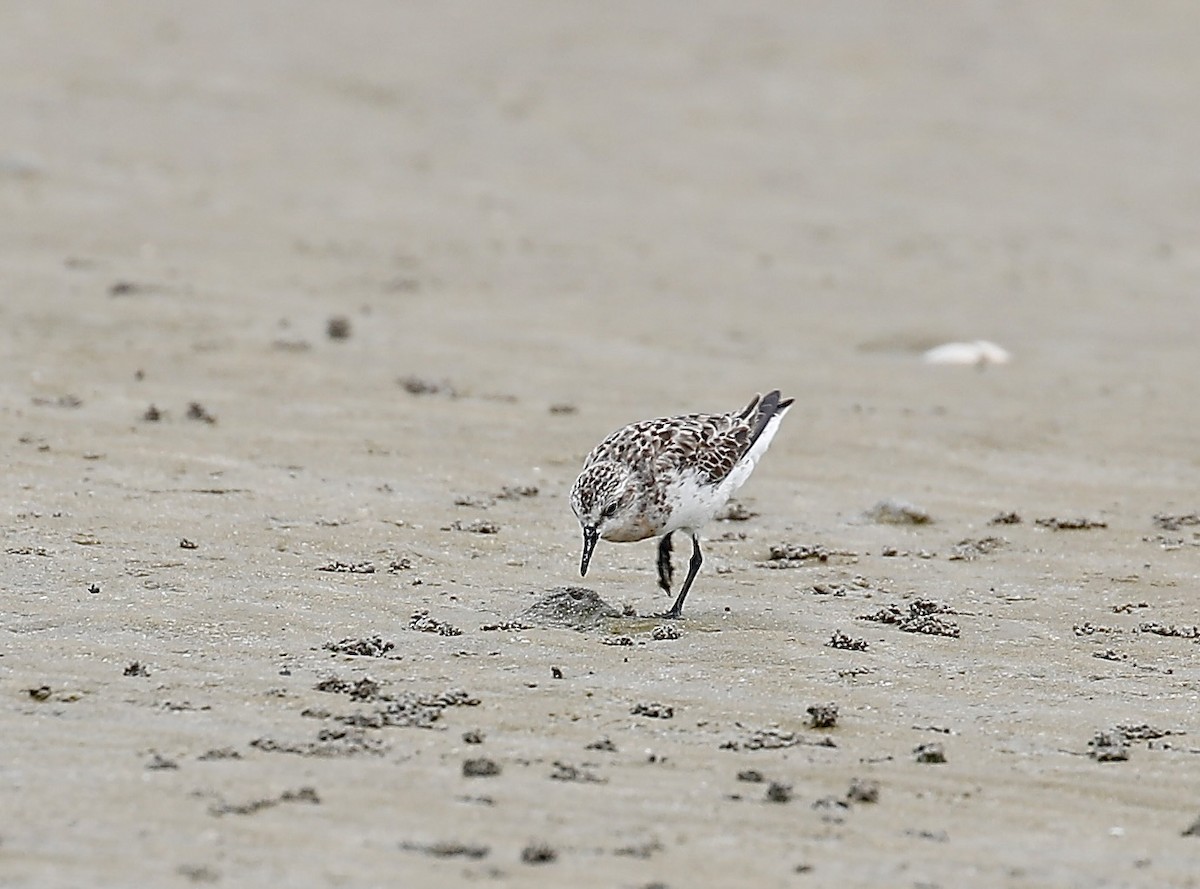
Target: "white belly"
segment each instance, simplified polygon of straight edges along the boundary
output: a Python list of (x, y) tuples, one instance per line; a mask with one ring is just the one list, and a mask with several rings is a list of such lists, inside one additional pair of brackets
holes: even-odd
[(666, 499), (670, 512), (663, 534), (680, 529), (694, 532), (709, 522), (720, 508), (728, 501), (733, 489), (726, 493), (726, 485), (714, 486), (701, 483), (695, 471), (689, 471), (671, 484), (667, 491)]

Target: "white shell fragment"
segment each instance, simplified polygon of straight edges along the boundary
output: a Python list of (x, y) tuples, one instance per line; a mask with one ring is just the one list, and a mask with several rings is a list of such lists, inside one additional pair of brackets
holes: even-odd
[(1007, 364), (1012, 357), (1006, 349), (990, 341), (978, 340), (971, 342), (958, 342), (946, 343), (930, 349), (923, 354), (923, 359), (926, 364), (984, 366), (994, 364)]

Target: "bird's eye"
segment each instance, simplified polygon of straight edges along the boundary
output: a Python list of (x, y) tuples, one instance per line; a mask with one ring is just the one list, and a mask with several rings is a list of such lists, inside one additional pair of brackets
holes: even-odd
[(602, 512), (602, 516), (609, 519), (615, 515), (617, 508), (617, 504), (614, 502), (607, 505)]

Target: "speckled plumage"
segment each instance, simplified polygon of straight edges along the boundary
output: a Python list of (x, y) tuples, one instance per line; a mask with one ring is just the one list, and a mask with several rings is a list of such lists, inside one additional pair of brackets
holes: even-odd
[(744, 410), (720, 414), (695, 414), (637, 422), (616, 431), (592, 449), (572, 490), (571, 503), (585, 535), (580, 574), (585, 574), (597, 539), (626, 543), (663, 534), (658, 560), (660, 585), (669, 591), (672, 571), (670, 559), (671, 533), (683, 529), (693, 538), (693, 553), (688, 575), (677, 600), (666, 616), (678, 617), (701, 561), (698, 533), (744, 482), (768, 446), (792, 399), (781, 400), (778, 389), (761, 398), (756, 396)]

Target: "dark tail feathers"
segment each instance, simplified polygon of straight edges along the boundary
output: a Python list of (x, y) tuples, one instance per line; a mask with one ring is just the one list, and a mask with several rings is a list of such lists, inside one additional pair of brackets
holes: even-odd
[(773, 390), (760, 398), (757, 394), (747, 407), (740, 413), (740, 417), (747, 420), (754, 416), (753, 427), (751, 435), (746, 446), (747, 451), (753, 446), (771, 419), (779, 412), (787, 408), (793, 403), (794, 399), (781, 400), (781, 391)]

